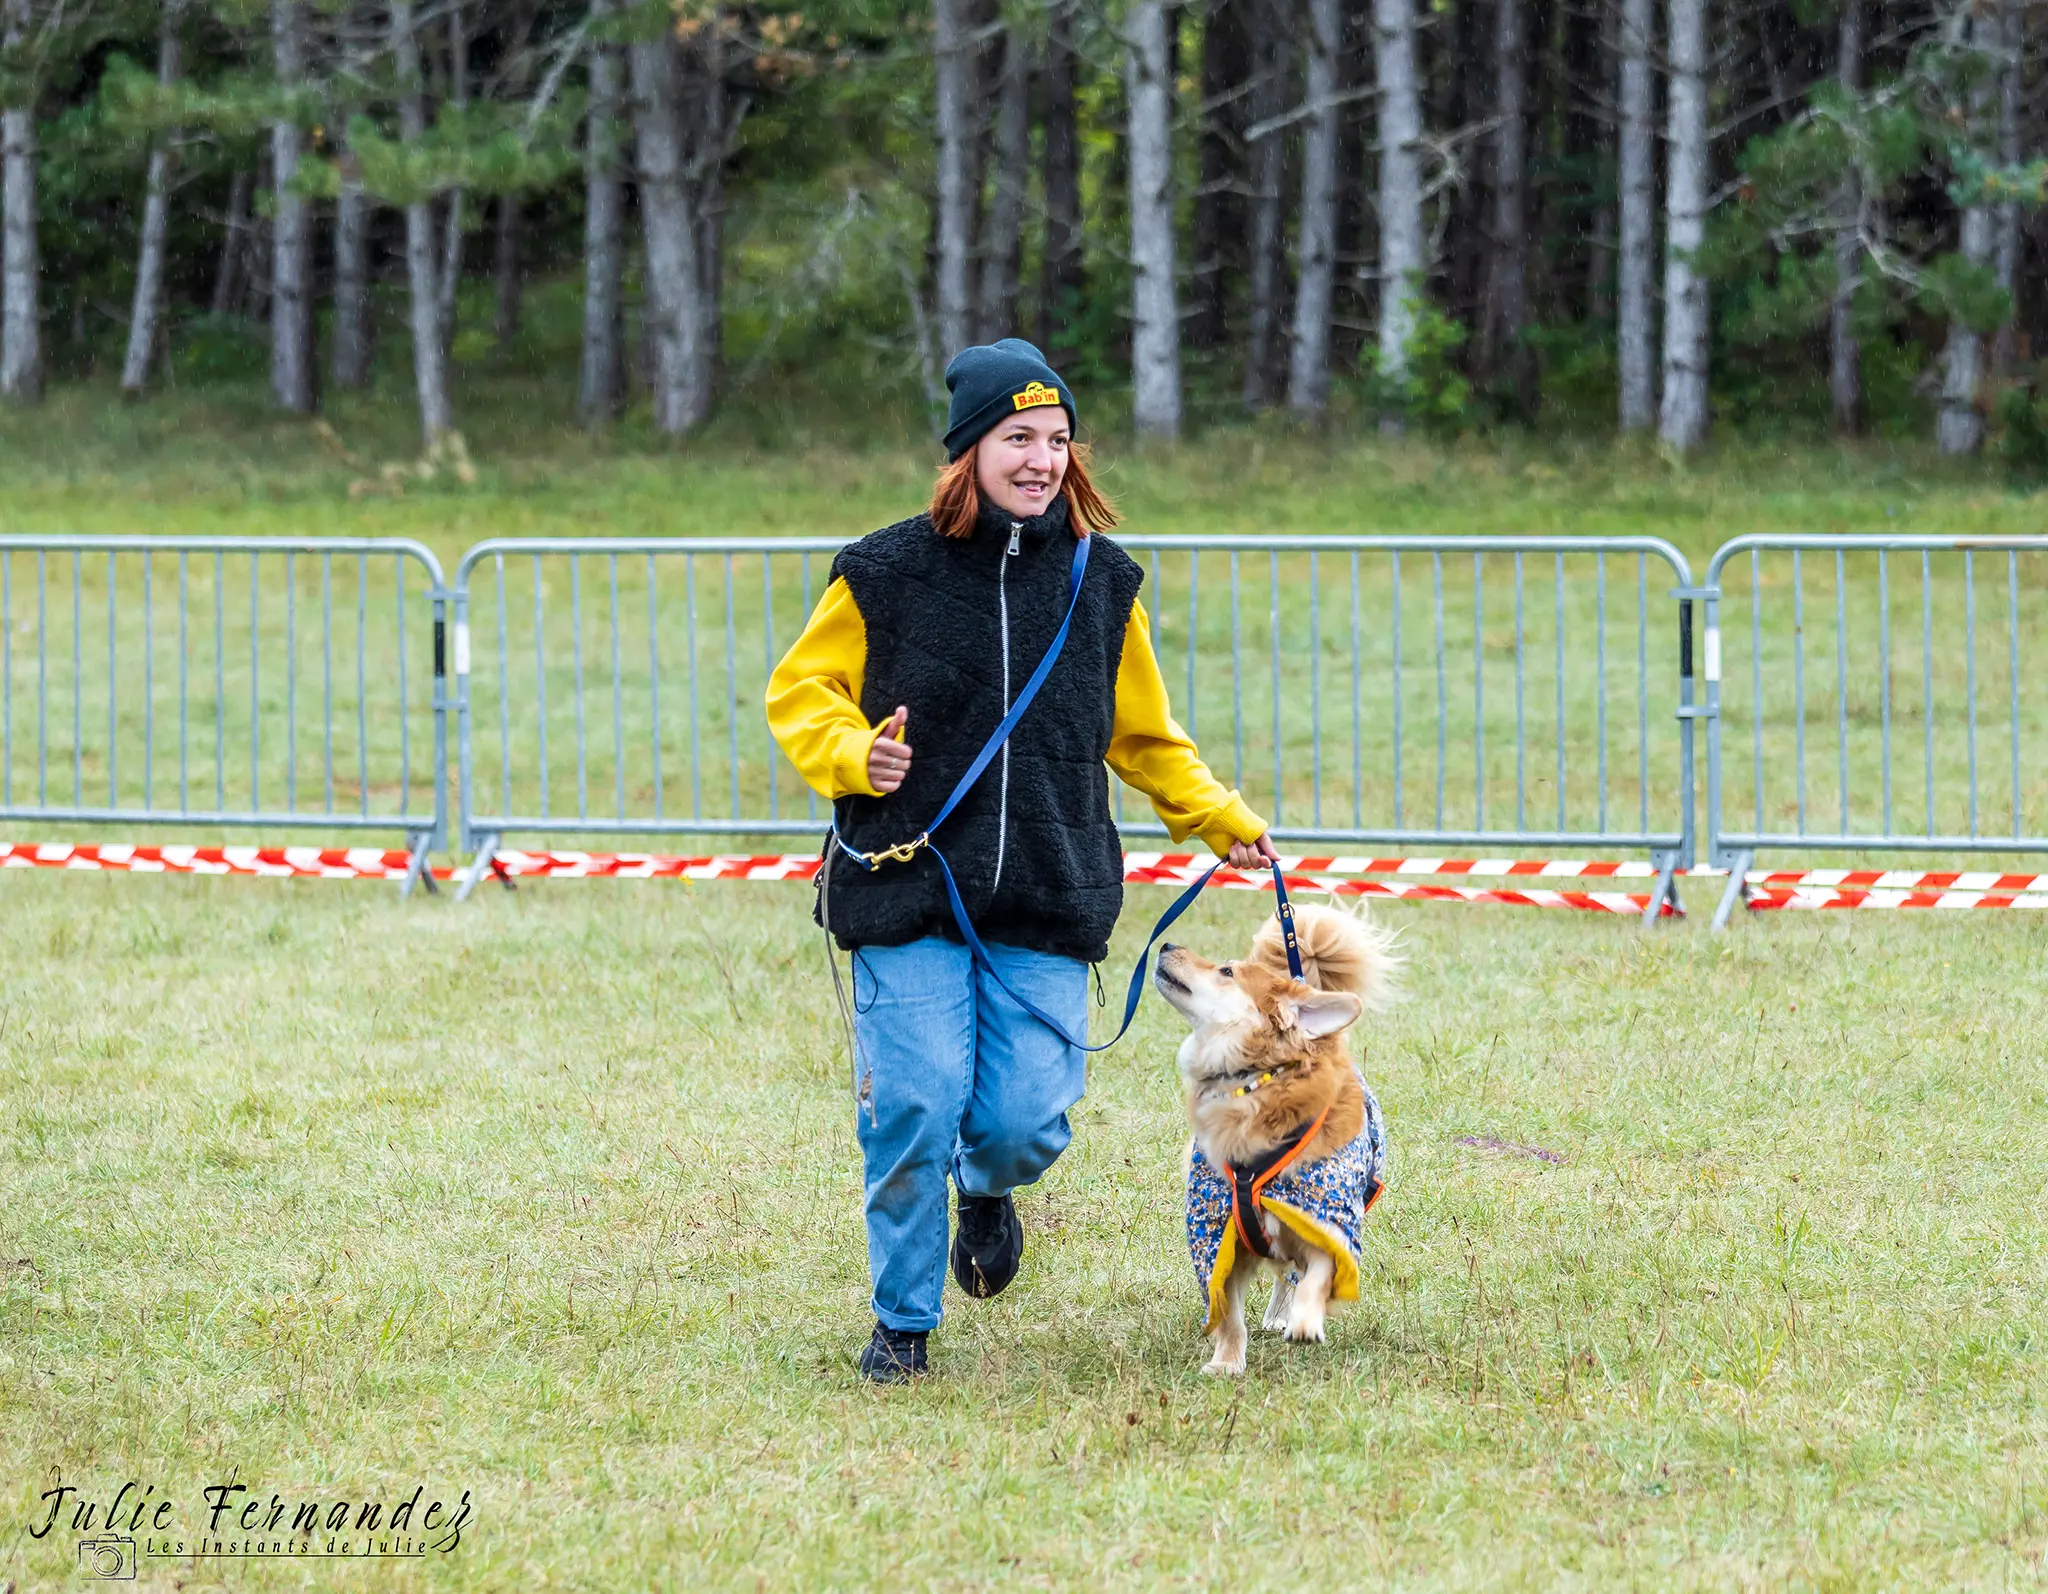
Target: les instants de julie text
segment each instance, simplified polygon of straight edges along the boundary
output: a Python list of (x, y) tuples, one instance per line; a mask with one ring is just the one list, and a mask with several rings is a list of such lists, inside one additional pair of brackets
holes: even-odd
[(423, 1503), (424, 1484), (396, 1501), (267, 1497), (235, 1481), (203, 1486), (205, 1532), (187, 1534), (176, 1501), (158, 1493), (155, 1485), (130, 1479), (105, 1504), (60, 1481), (40, 1495), (46, 1513), (29, 1535), (41, 1540), (68, 1518), (73, 1532), (145, 1534), (144, 1555), (245, 1555), (390, 1556), (454, 1551), (474, 1513), (467, 1488), (453, 1505), (437, 1498)]

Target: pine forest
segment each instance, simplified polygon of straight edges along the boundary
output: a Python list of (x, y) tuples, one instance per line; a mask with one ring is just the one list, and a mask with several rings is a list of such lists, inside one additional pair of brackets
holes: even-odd
[(0, 397), (33, 406), (54, 383), (103, 382), (146, 404), (170, 387), (262, 380), (278, 412), (316, 414), (329, 394), (385, 381), (413, 407), (428, 450), (462, 431), (465, 385), (497, 369), (547, 369), (565, 421), (598, 428), (629, 412), (684, 438), (739, 393), (776, 387), (936, 414), (949, 353), (1004, 334), (1032, 338), (1117, 427), (1166, 438), (1257, 411), (1387, 432), (1511, 428), (1646, 435), (1682, 454), (1718, 429), (1921, 436), (1950, 456), (2048, 440), (2038, 349), (2048, 345), (2042, 16), (2032, 0), (1044, 0), (803, 0), (802, 9), (649, 0), (0, 0), (0, 132), (5, 134)]

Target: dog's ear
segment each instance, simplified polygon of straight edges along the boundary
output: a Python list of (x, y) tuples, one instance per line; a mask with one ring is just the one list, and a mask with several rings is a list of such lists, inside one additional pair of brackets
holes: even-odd
[(1357, 1020), (1363, 1011), (1359, 998), (1347, 992), (1327, 992), (1317, 991), (1292, 1001), (1293, 1024), (1306, 1038), (1315, 1039), (1339, 1032)]

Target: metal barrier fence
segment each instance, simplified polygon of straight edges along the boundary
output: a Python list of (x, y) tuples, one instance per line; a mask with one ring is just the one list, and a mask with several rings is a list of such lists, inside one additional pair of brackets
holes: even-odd
[[(1277, 837), (1300, 842), (1649, 850), (1661, 868), (1653, 914), (1694, 856), (1692, 584), (1684, 556), (1657, 538), (1369, 537), (1121, 537), (1148, 575), (1143, 599), (1178, 714), (1216, 771), (1269, 817)], [(822, 593), (839, 539), (498, 539), (465, 553), (453, 581), (461, 848), (476, 855), (465, 891), (504, 835), (818, 835), (829, 814), (774, 746), (761, 707), (769, 672)], [(1165, 835), (1150, 813), (1128, 812), (1119, 786), (1116, 818), (1127, 836)]]
[[(1695, 857), (1693, 720), (1708, 722), (1704, 794), (1708, 861), (1732, 874), (1716, 922), (1726, 921), (1758, 851), (2048, 853), (2048, 727), (2048, 706), (2022, 684), (2048, 621), (2047, 537), (1759, 536), (1723, 545), (1697, 588), (1679, 551), (1657, 538), (1135, 537), (1119, 540), (1147, 570), (1144, 602), (1177, 711), (1216, 771), (1297, 844), (1647, 851), (1660, 866), (1654, 912)], [(771, 741), (761, 707), (768, 674), (822, 592), (840, 539), (506, 539), (473, 546), (447, 586), (432, 552), (409, 539), (0, 536), (0, 820), (402, 832), (415, 864), (452, 840), (481, 867), (503, 836), (815, 836), (828, 814)], [(1118, 786), (1115, 817), (1131, 838), (1163, 837), (1158, 821)], [(1703, 703), (1694, 704), (1691, 607), (1705, 602)], [(452, 605), (453, 692), (441, 643)], [(452, 710), (460, 779), (448, 767)]]
[(404, 539), (0, 535), (0, 818), (23, 821), (401, 832), (412, 855), (408, 891), (431, 849), (447, 845), (445, 590), (440, 565), (426, 546)]
[[(1705, 577), (1705, 716), (1709, 722), (1706, 802), (1710, 861), (1732, 873), (1714, 922), (1718, 928), (1746, 893), (1745, 877), (1759, 849), (1983, 853), (2048, 852), (2048, 781), (2037, 756), (2028, 770), (2022, 749), (2048, 746), (2048, 703), (2023, 691), (2024, 662), (2048, 636), (2048, 536), (1970, 538), (1892, 535), (1760, 536), (1737, 537), (1714, 553)], [(1749, 659), (1730, 665), (1746, 636)]]

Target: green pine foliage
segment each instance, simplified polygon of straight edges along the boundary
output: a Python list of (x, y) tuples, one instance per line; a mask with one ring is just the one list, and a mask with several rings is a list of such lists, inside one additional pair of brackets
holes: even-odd
[[(729, 44), (724, 83), (740, 109), (722, 180), (721, 400), (857, 391), (926, 413), (943, 400), (935, 327), (933, 69), (930, 7), (901, 0), (716, 7), (707, 0), (630, 0), (603, 22), (580, 0), (462, 0), (470, 82), (464, 105), (452, 93), (448, 3), (420, 4), (429, 131), (413, 144), (399, 137), (387, 6), (303, 0), (308, 46), (304, 78), (281, 85), (274, 70), (268, 0), (183, 0), (181, 80), (158, 83), (159, 4), (137, 0), (33, 0), (29, 36), (0, 55), (0, 97), (35, 105), (46, 353), (56, 380), (109, 378), (124, 344), (149, 153), (173, 148), (165, 370), (177, 381), (235, 380), (262, 366), (262, 269), (215, 313), (232, 183), (253, 177), (257, 234), (272, 204), (262, 174), (275, 121), (297, 122), (308, 148), (292, 186), (326, 219), (346, 174), (370, 195), (378, 328), (386, 345), (404, 347), (398, 207), (463, 192), (467, 271), (486, 271), (497, 196), (519, 197), (529, 299), (580, 284), (588, 50), (668, 27), (687, 40), (710, 28)], [(1828, 0), (1720, 0), (1730, 64), (1712, 80), (1716, 188), (1702, 260), (1711, 280), (1713, 397), (1719, 422), (1769, 433), (1825, 428), (1828, 321), (1844, 292), (1862, 352), (1865, 411), (1879, 433), (1922, 429), (1948, 325), (2009, 334), (1982, 407), (1997, 421), (2000, 385), (2034, 381), (2026, 329), (2042, 322), (2036, 240), (2022, 254), (2020, 292), (1961, 251), (1957, 215), (1966, 206), (2038, 209), (2048, 197), (2038, 42), (2019, 40), (2022, 159), (2002, 145), (1997, 106), (2005, 54), (1973, 40), (1962, 0), (1872, 0), (1866, 87), (1845, 90), (1832, 60), (1838, 11)], [(1424, 102), (1431, 265), (1406, 388), (1394, 393), (1376, 368), (1375, 161), (1369, 29), (1348, 33), (1332, 417), (1366, 423), (1389, 406), (1434, 431), (1531, 425), (1566, 433), (1611, 431), (1615, 401), (1613, 39), (1594, 21), (1552, 7), (1531, 25), (1530, 306), (1543, 403), (1532, 423), (1487, 361), (1489, 0), (1438, 0)], [(1128, 378), (1130, 299), (1122, 47), (1115, 8), (1072, 12), (1084, 265), (1080, 288), (1045, 289), (1044, 89), (1035, 87), (1016, 332), (1044, 340), (1113, 425)], [(1178, 12), (1179, 112), (1175, 135), (1182, 273), (1210, 272), (1224, 315), (1183, 348), (1190, 416), (1207, 425), (1241, 413), (1249, 287), (1246, 95), (1227, 61), (1219, 91), (1208, 38), (1234, 0)], [(1303, 122), (1286, 124), (1279, 365), (1284, 366)], [(1043, 58), (1049, 10), (1017, 1), (976, 11), (978, 40), (1007, 29)], [(506, 370), (544, 357), (528, 337), (496, 348)], [(1857, 227), (1853, 283), (1839, 281), (1837, 238)], [(326, 292), (327, 221), (316, 219), (316, 295)], [(456, 345), (492, 341), (475, 316), (458, 319)], [(628, 266), (629, 346), (638, 335), (638, 271)], [(1194, 259), (1203, 225), (1221, 262)], [(975, 116), (993, 124), (992, 88)]]

